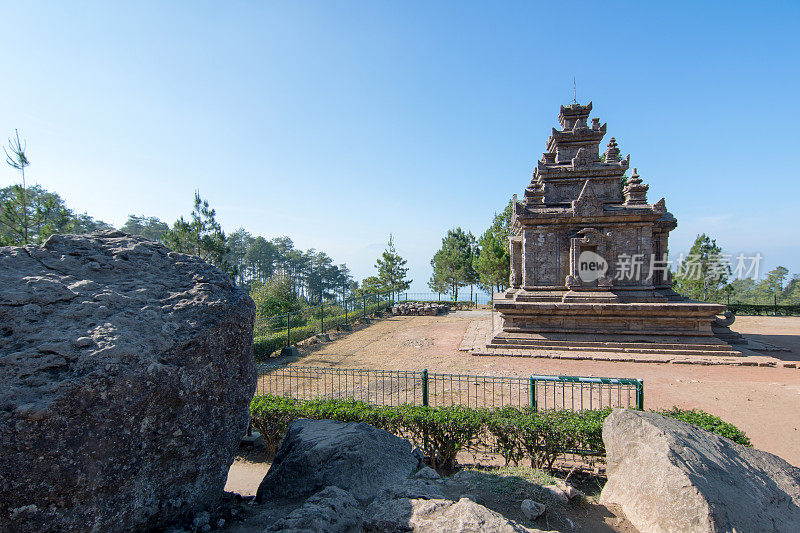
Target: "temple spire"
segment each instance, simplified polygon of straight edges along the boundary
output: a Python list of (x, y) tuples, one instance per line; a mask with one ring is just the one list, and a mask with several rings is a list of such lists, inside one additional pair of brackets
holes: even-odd
[(613, 136), (609, 142), (606, 149), (605, 154), (605, 162), (608, 163), (618, 162), (620, 159), (620, 151), (617, 144), (616, 140)]
[(638, 173), (636, 168), (634, 168), (632, 174), (627, 183), (624, 189), (625, 205), (643, 205), (647, 204), (647, 193), (649, 186), (645, 184)]

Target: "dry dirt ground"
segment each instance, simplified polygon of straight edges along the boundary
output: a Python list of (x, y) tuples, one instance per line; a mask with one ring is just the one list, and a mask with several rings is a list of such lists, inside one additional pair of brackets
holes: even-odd
[[(645, 408), (699, 408), (719, 416), (746, 432), (755, 447), (775, 454), (800, 467), (800, 369), (718, 365), (710, 366), (515, 357), (477, 357), (457, 350), (471, 320), (488, 320), (488, 313), (480, 311), (458, 311), (444, 316), (424, 317), (389, 317), (342, 336), (331, 342), (302, 349), (300, 357), (289, 360), (273, 359), (276, 364), (354, 368), (413, 370), (501, 376), (521, 376), (541, 374), (640, 378), (645, 381)], [(789, 348), (788, 352), (769, 352), (766, 356), (800, 363), (800, 317), (738, 317), (732, 329), (754, 339)]]
[[(388, 317), (339, 336), (334, 341), (302, 348), (300, 357), (289, 359), (272, 358), (271, 363), (281, 365), (376, 369), (413, 370), (501, 376), (526, 376), (532, 374), (545, 374), (644, 378), (646, 408), (672, 407), (699, 408), (719, 416), (743, 429), (758, 448), (775, 454), (800, 467), (800, 369), (794, 368), (621, 362), (515, 357), (479, 357), (457, 350), (471, 321), (490, 319), (487, 311), (460, 311), (437, 317)], [(552, 508), (553, 512), (536, 522), (527, 522), (519, 511), (519, 501), (536, 487), (511, 476), (487, 473), (484, 485), (468, 488), (484, 505), (523, 523), (545, 529), (630, 532), (636, 531), (617, 509), (598, 505), (592, 500), (574, 508)], [(800, 317), (738, 317), (733, 329), (753, 339), (784, 347), (790, 351), (764, 353), (765, 357), (800, 363)], [(252, 496), (270, 465), (263, 452), (242, 450), (230, 470), (226, 490)]]

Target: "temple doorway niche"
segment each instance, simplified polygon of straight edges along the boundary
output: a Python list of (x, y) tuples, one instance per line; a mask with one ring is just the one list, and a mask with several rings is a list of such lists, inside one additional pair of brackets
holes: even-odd
[(570, 238), (570, 274), (567, 278), (567, 285), (571, 290), (580, 289), (588, 289), (607, 288), (611, 286), (611, 279), (606, 275), (608, 270), (607, 245), (609, 237), (597, 228), (583, 228), (577, 232), (575, 237)]

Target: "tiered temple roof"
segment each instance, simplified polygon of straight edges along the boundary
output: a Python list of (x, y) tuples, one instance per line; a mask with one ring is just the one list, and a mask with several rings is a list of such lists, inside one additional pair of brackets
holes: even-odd
[(544, 216), (571, 211), (576, 216), (575, 202), (586, 202), (588, 196), (610, 216), (619, 216), (623, 210), (642, 214), (643, 210), (670, 218), (662, 201), (652, 205), (648, 205), (646, 195), (649, 188), (635, 171), (623, 189), (622, 182), (630, 164), (630, 155), (622, 157), (616, 140), (612, 136), (601, 158), (600, 145), (607, 131), (607, 124), (601, 124), (598, 118), (590, 118), (592, 102), (587, 105), (575, 104), (561, 106), (559, 116), (560, 130), (554, 128), (547, 142), (547, 150), (538, 162), (521, 202), (515, 202), (515, 212), (523, 218)]

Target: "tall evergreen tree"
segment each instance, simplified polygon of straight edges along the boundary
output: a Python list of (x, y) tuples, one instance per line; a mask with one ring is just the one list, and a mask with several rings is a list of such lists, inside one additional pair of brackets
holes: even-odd
[(715, 241), (705, 234), (700, 234), (696, 239), (689, 253), (679, 267), (673, 278), (673, 287), (675, 291), (692, 299), (703, 301), (722, 301), (726, 295), (725, 290), (731, 272), (729, 263), (725, 263), (721, 258), (722, 251)]
[(510, 273), (510, 256), (508, 240), (511, 234), (512, 205), (510, 201), (502, 213), (496, 214), (491, 225), (480, 237), (477, 244), (477, 249), (473, 262), (473, 266), (479, 277), (479, 286), (488, 292), (499, 291), (508, 285)]
[(235, 266), (226, 261), (229, 250), (225, 234), (216, 218), (215, 210), (210, 207), (208, 201), (201, 198), (198, 192), (195, 193), (194, 207), (189, 222), (182, 217), (174, 223), (172, 228), (164, 234), (164, 243), (174, 251), (194, 255), (205, 261), (212, 263), (233, 278), (237, 277)]
[(156, 217), (147, 217), (143, 215), (138, 216), (130, 214), (127, 220), (120, 230), (131, 235), (139, 235), (148, 239), (158, 241), (162, 241), (165, 233), (169, 230), (169, 225)]
[(472, 265), (475, 239), (472, 234), (459, 228), (449, 230), (442, 242), (442, 247), (435, 253), (431, 262), (433, 273), (428, 285), (433, 291), (451, 294), (457, 301), (459, 288), (473, 283), (477, 277)]
[(28, 208), (28, 202), (25, 169), (30, 163), (25, 153), (26, 147), (24, 143), (20, 141), (18, 130), (15, 129), (15, 138), (8, 138), (8, 147), (3, 147), (6, 158), (6, 163), (21, 174), (21, 185), (12, 186), (15, 193), (12, 203), (11, 199), (2, 205), (3, 218), (14, 220), (13, 228), (20, 228), (21, 245), (31, 243), (29, 232), (30, 214)]
[(407, 290), (413, 281), (405, 278), (409, 269), (405, 267), (407, 261), (398, 254), (394, 245), (391, 233), (386, 248), (383, 253), (381, 258), (378, 258), (375, 265), (378, 271), (378, 279), (385, 290), (391, 290), (397, 292)]
[(784, 290), (789, 272), (787, 267), (779, 266), (767, 273), (764, 279), (757, 282), (754, 290), (756, 299), (762, 303), (781, 303), (784, 296)]
[(264, 282), (272, 276), (275, 270), (275, 265), (277, 258), (277, 252), (274, 244), (260, 236), (253, 239), (245, 253), (244, 262), (248, 280)]

